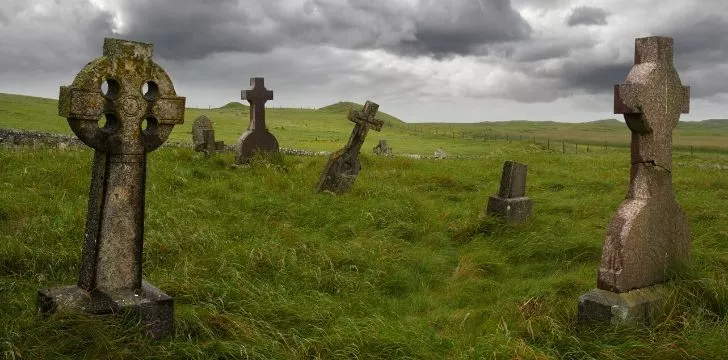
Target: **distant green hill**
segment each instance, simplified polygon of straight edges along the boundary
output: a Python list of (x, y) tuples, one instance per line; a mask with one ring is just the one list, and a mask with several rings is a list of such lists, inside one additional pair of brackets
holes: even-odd
[(249, 108), (249, 106), (241, 103), (239, 102), (230, 102), (226, 104), (223, 106), (219, 108), (221, 109), (245, 109)]
[[(359, 110), (363, 109), (363, 104), (360, 104), (352, 102), (339, 102), (317, 109), (319, 111), (346, 116), (350, 109)], [(385, 124), (392, 125), (405, 124), (405, 122), (397, 118), (386, 113), (381, 111), (381, 104), (380, 109), (377, 114), (376, 117), (384, 121)]]
[(340, 113), (347, 113), (351, 109), (361, 109), (364, 105), (351, 102), (338, 102), (333, 104), (316, 109), (322, 111)]
[(613, 118), (609, 119), (604, 119), (587, 122), (588, 124), (599, 125), (609, 125), (620, 126), (624, 125), (624, 122)]

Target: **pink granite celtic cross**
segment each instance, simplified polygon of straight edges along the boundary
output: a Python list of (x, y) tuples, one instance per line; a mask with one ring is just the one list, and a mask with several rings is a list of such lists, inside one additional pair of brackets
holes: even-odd
[(690, 234), (685, 214), (675, 198), (672, 186), (672, 131), (677, 124), (681, 113), (689, 112), (689, 87), (683, 86), (673, 64), (673, 39), (666, 37), (636, 38), (635, 51), (635, 62), (624, 83), (614, 86), (614, 112), (623, 115), (631, 132), (631, 153), (630, 186), (626, 197), (608, 227), (598, 277), (597, 288), (620, 293), (657, 284), (666, 280), (669, 272), (687, 264), (690, 254)]

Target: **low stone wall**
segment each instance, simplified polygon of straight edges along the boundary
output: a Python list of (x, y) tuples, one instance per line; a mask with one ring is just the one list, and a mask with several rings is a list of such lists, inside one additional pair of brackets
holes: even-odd
[[(78, 138), (72, 135), (66, 135), (44, 132), (15, 129), (6, 129), (0, 128), (0, 147), (5, 148), (17, 148), (22, 147), (43, 148), (51, 148), (66, 149), (86, 146)], [(301, 156), (329, 156), (331, 152), (325, 151), (312, 151), (284, 148), (280, 148), (281, 153), (288, 155)], [(192, 143), (181, 142), (177, 141), (168, 141), (161, 146), (165, 147), (192, 148)], [(407, 157), (418, 160), (425, 159), (438, 159), (438, 156), (428, 156), (416, 154), (396, 154), (393, 156), (398, 156)], [(236, 145), (225, 145), (224, 152), (235, 152)], [(469, 157), (465, 156), (447, 156), (451, 159), (460, 159), (479, 158), (473, 156)]]
[[(0, 147), (9, 148), (29, 147), (36, 148), (52, 148), (65, 149), (86, 146), (78, 138), (72, 135), (66, 135), (44, 132), (15, 129), (6, 129), (0, 128)], [(281, 147), (280, 152), (287, 155), (308, 156), (328, 156), (331, 152), (321, 151), (312, 151), (282, 148)], [(169, 141), (161, 145), (167, 147), (174, 147), (183, 148), (187, 147), (192, 148), (192, 143), (173, 141)], [(236, 145), (225, 145), (224, 151), (229, 152), (236, 152)]]
[(85, 145), (79, 139), (74, 136), (42, 132), (31, 131), (15, 129), (4, 129), (0, 128), (0, 146), (7, 148), (20, 147), (31, 147), (35, 148), (46, 147), (65, 149), (71, 147), (76, 147)]

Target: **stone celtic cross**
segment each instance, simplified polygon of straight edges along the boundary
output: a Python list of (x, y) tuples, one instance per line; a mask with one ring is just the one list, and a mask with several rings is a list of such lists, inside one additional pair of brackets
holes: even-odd
[(330, 191), (334, 193), (340, 193), (349, 190), (353, 184), (361, 168), (361, 164), (359, 158), (360, 150), (364, 142), (369, 129), (371, 128), (376, 131), (380, 131), (383, 125), (383, 121), (379, 119), (375, 118), (379, 105), (370, 101), (366, 101), (362, 111), (349, 110), (348, 119), (356, 124), (345, 147), (332, 154), (331, 155), (317, 185), (317, 192)]
[[(87, 64), (78, 74), (71, 85), (60, 87), (59, 115), (66, 118), (71, 129), (81, 141), (95, 150), (81, 268), (78, 285), (38, 291), (38, 308), (44, 312), (66, 309), (72, 309), (95, 313), (114, 313), (131, 312), (139, 315), (148, 335), (157, 338), (172, 332), (173, 299), (151, 285), (142, 280), (142, 254), (144, 238), (144, 222), (146, 167), (147, 154), (162, 145), (167, 139), (175, 125), (184, 123), (185, 97), (177, 97), (171, 80), (165, 71), (152, 60), (152, 44), (105, 38), (102, 56)], [(106, 120), (103, 126), (98, 125), (102, 116)], [(108, 89), (101, 89), (104, 82)]]
[(279, 153), (279, 146), (277, 140), (267, 129), (265, 121), (265, 103), (269, 100), (273, 100), (273, 91), (267, 90), (264, 85), (264, 78), (250, 78), (250, 84), (253, 88), (249, 90), (241, 90), (241, 99), (249, 101), (250, 107), (250, 122), (247, 131), (240, 136), (236, 160), (236, 164), (243, 164), (249, 162), (252, 155), (257, 151), (261, 151), (265, 153)]
[[(690, 234), (685, 213), (675, 198), (672, 185), (672, 132), (678, 122), (680, 114), (689, 112), (689, 87), (683, 86), (673, 64), (673, 39), (665, 37), (636, 38), (634, 64), (624, 83), (614, 86), (614, 113), (624, 115), (625, 121), (631, 132), (631, 154), (630, 183), (626, 197), (609, 224), (603, 248), (596, 289), (580, 297), (580, 319), (586, 319), (601, 316), (607, 318), (612, 315), (598, 315), (599, 311), (609, 313), (616, 306), (622, 306), (627, 310), (619, 311), (621, 318), (643, 318), (649, 303), (659, 298), (650, 292), (651, 287), (665, 281), (671, 272), (678, 271), (688, 263), (690, 255)], [(639, 296), (627, 295), (635, 291), (651, 295)]]

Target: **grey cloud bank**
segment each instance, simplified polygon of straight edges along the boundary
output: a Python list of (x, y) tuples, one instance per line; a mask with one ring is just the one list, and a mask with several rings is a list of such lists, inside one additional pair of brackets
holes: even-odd
[(368, 98), (380, 104), (380, 110), (412, 122), (429, 121), (464, 122), (519, 119), (569, 121), (587, 121), (613, 117), (611, 95), (614, 84), (623, 81), (632, 63), (634, 38), (655, 35), (672, 36), (675, 40), (675, 63), (684, 84), (691, 86), (691, 113), (681, 118), (691, 120), (728, 117), (721, 105), (728, 99), (728, 38), (728, 3), (721, 0), (700, 1), (594, 1), (587, 3), (565, 0), (453, 0), (447, 3), (434, 0), (220, 0), (201, 2), (190, 0), (4, 0), (0, 5), (0, 91), (57, 98), (58, 86), (69, 82), (83, 65), (100, 54), (103, 37), (108, 36), (154, 43), (155, 58), (166, 68), (191, 107), (217, 106), (236, 100), (251, 76), (265, 76), (267, 86), (277, 93), (270, 106), (323, 106), (343, 99), (363, 103)]

